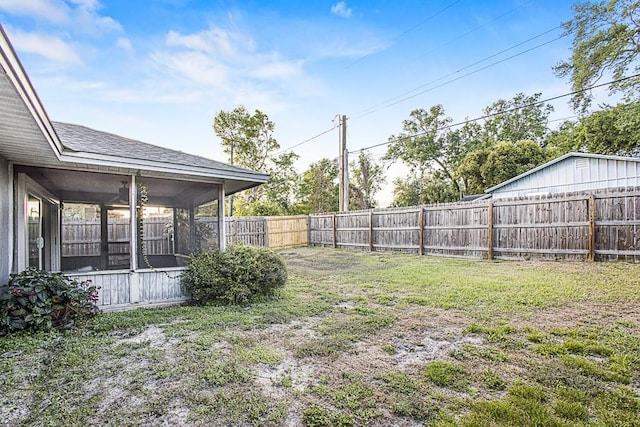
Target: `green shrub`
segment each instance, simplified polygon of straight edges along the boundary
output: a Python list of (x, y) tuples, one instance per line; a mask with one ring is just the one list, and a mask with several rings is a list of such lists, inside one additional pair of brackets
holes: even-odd
[(279, 255), (268, 249), (239, 245), (230, 245), (224, 253), (217, 250), (204, 251), (190, 256), (187, 270), (183, 276), (182, 282), (190, 292), (194, 302), (203, 303), (216, 300), (231, 304), (246, 303), (258, 296), (271, 296), (277, 288), (283, 287), (287, 279), (287, 273), (285, 263)]
[(94, 316), (99, 312), (97, 305), (97, 288), (90, 285), (90, 281), (80, 283), (59, 273), (49, 273), (32, 267), (20, 273), (11, 275), (8, 285), (2, 289), (0, 297), (0, 335), (5, 335), (14, 331), (33, 330), (65, 329), (81, 323)]

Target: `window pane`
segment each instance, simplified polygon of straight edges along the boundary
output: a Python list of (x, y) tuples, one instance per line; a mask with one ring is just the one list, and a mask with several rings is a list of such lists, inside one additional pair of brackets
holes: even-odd
[(42, 249), (43, 245), (42, 230), (41, 205), (41, 201), (37, 198), (29, 194), (28, 199), (27, 211), (28, 223), (28, 267), (42, 268), (41, 257)]

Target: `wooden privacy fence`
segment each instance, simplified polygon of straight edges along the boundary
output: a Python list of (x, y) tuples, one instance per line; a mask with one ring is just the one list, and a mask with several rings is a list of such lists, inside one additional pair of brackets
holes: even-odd
[[(231, 244), (238, 243), (261, 247), (282, 248), (308, 245), (308, 216), (266, 217), (225, 217), (225, 234), (226, 242)], [(62, 224), (62, 253), (63, 257), (99, 256), (101, 249), (101, 228), (100, 219), (78, 219), (64, 218)], [(147, 253), (151, 255), (174, 255), (174, 233), (172, 217), (151, 217), (144, 220), (144, 237)], [(201, 248), (217, 247), (218, 219), (214, 217), (197, 217), (196, 222), (196, 235)], [(108, 239), (113, 245), (121, 243), (127, 251), (130, 237), (129, 230), (129, 220), (125, 218), (109, 218), (107, 227)]]
[[(228, 244), (242, 244), (263, 247), (268, 247), (267, 224), (265, 217), (227, 217), (225, 220), (225, 239)], [(196, 218), (196, 222), (200, 227), (202, 242), (201, 247), (217, 247), (218, 237), (218, 221), (217, 217), (205, 217), (201, 218)], [(206, 225), (203, 229), (202, 225)]]
[(297, 216), (288, 216), (266, 217), (268, 232), (268, 239), (269, 247), (274, 249), (281, 248), (308, 246), (309, 242), (308, 237), (308, 216), (303, 215)]
[(640, 262), (640, 189), (610, 189), (587, 194), (569, 193), (560, 195), (513, 199), (500, 199), (467, 203), (456, 203), (408, 208), (311, 215), (309, 219), (309, 244), (316, 246), (363, 249), (373, 251), (397, 251), (424, 254), (475, 258), (595, 260), (620, 260)]

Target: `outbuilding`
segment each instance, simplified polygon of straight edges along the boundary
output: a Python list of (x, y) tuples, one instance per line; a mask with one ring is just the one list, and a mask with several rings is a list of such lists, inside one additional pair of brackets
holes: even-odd
[(585, 192), (609, 188), (636, 187), (640, 186), (640, 158), (571, 152), (488, 189), (485, 192), (485, 198), (509, 198), (535, 196), (547, 196), (560, 193), (577, 192)]

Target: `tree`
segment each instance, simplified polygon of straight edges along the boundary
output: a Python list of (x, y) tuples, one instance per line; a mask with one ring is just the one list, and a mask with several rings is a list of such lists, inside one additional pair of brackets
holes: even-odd
[(355, 162), (351, 162), (350, 181), (350, 207), (353, 209), (370, 209), (376, 207), (375, 195), (381, 189), (381, 185), (385, 182), (384, 173), (382, 166), (375, 163), (370, 153), (361, 152)]
[(458, 173), (468, 185), (471, 193), (480, 193), (489, 188), (523, 173), (547, 161), (545, 150), (533, 141), (527, 140), (512, 142), (500, 142), (490, 147), (484, 148), (468, 153), (458, 169)]
[(429, 111), (422, 109), (413, 110), (410, 114), (410, 119), (403, 121), (403, 131), (398, 135), (389, 137), (390, 144), (384, 159), (392, 161), (400, 160), (409, 166), (411, 172), (421, 181), (431, 172), (438, 170), (454, 189), (456, 193), (460, 193), (460, 188), (453, 174), (457, 166), (456, 162), (460, 150), (458, 146), (460, 139), (457, 134), (448, 128), (453, 119), (445, 116), (444, 108), (440, 105), (431, 106)]
[(339, 186), (337, 182), (338, 172), (337, 163), (326, 158), (324, 158), (312, 164), (303, 174), (300, 190), (300, 201), (303, 206), (302, 210), (306, 213), (333, 212), (338, 211), (338, 198)]
[(455, 201), (459, 199), (459, 195), (449, 183), (439, 178), (433, 176), (429, 173), (420, 175), (412, 171), (406, 179), (396, 178), (393, 182), (394, 187), (393, 192), (393, 200), (392, 205), (395, 207), (418, 206), (416, 205), (450, 202)]
[(479, 148), (479, 149), (469, 152), (460, 164), (457, 171), (457, 175), (460, 176), (466, 189), (465, 194), (469, 195), (482, 193), (487, 187), (485, 179), (482, 174), (482, 167), (487, 161), (488, 156), (492, 151), (488, 148)]
[(576, 122), (567, 122), (562, 125), (559, 130), (549, 136), (547, 144), (548, 148), (556, 157), (571, 151), (586, 151), (591, 153), (621, 155), (632, 155), (637, 154), (640, 148), (640, 102), (621, 104), (594, 112)]
[(300, 157), (292, 152), (276, 154), (281, 147), (273, 136), (275, 123), (270, 120), (267, 115), (259, 110), (255, 110), (254, 114), (250, 114), (244, 106), (240, 106), (229, 112), (220, 110), (214, 118), (213, 129), (217, 136), (221, 138), (224, 152), (229, 155), (230, 163), (256, 171), (268, 173), (270, 177), (269, 181), (264, 185), (245, 191), (236, 198), (239, 206), (236, 213), (248, 215), (258, 212), (277, 212), (277, 214), (287, 214), (293, 203), (293, 199), (298, 192), (300, 180), (293, 163)]
[(256, 171), (266, 172), (267, 161), (280, 146), (272, 135), (276, 124), (270, 120), (267, 115), (257, 109), (252, 116), (244, 106), (239, 106), (230, 112), (219, 111), (214, 119), (213, 128), (217, 136), (221, 139), (224, 152), (230, 156), (230, 162)]
[(528, 96), (522, 93), (517, 93), (512, 100), (498, 100), (483, 110), (484, 115), (489, 117), (485, 119), (481, 133), (483, 141), (491, 143), (504, 141), (513, 142), (524, 140), (531, 140), (542, 145), (548, 132), (548, 118), (553, 109), (553, 105), (540, 103), (541, 92)]
[[(574, 91), (581, 91), (572, 96), (573, 107), (577, 111), (585, 112), (592, 102), (592, 95), (585, 90), (597, 82), (606, 73), (610, 73), (615, 81), (631, 74), (639, 74), (640, 66), (636, 60), (640, 50), (640, 3), (636, 0), (611, 0), (592, 3), (587, 1), (573, 4), (574, 15), (573, 19), (563, 24), (567, 35), (573, 35), (571, 57), (553, 68), (558, 77), (569, 77)], [(628, 97), (635, 97), (640, 78), (634, 77), (608, 86), (612, 92), (621, 91)]]

